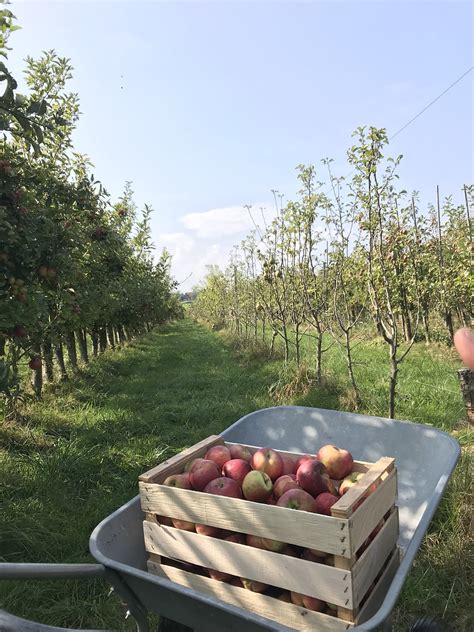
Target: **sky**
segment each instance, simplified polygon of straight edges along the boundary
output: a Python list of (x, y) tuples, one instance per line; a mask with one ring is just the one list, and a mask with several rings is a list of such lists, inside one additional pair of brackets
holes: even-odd
[[(11, 7), (23, 29), (12, 35), (9, 68), (20, 78), (26, 55), (36, 57), (49, 48), (71, 59), (75, 69), (70, 88), (80, 95), (82, 115), (75, 133), (75, 147), (92, 158), (95, 173), (115, 199), (121, 194), (125, 181), (132, 181), (137, 203), (153, 205), (152, 234), (158, 250), (166, 246), (173, 255), (173, 272), (184, 292), (203, 280), (208, 264), (226, 264), (232, 245), (240, 242), (254, 225), (244, 205), (252, 205), (256, 221), (261, 221), (260, 207), (268, 219), (273, 213), (272, 189), (278, 190), (291, 200), (298, 189), (295, 168), (299, 163), (315, 163), (322, 178), (326, 175), (320, 159), (333, 157), (335, 173), (346, 176), (351, 170), (345, 158), (353, 130), (361, 124), (385, 127), (390, 137), (473, 65), (473, 4), (469, 2), (434, 1), (310, 2), (286, 1), (194, 2), (55, 1), (13, 1)], [(388, 153), (405, 155), (399, 170), (401, 187), (419, 191), (423, 205), (434, 200), (436, 186), (460, 204), (463, 184), (473, 182), (473, 70), (392, 141)]]

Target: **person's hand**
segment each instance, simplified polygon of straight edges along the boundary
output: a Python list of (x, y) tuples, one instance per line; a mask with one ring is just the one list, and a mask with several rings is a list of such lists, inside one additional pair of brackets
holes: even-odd
[(464, 364), (470, 369), (474, 371), (474, 332), (466, 327), (457, 330), (454, 336), (454, 344)]

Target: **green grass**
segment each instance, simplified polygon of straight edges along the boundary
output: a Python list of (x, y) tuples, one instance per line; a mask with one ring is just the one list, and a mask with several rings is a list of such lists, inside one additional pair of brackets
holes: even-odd
[[(350, 408), (351, 401), (341, 353), (335, 346), (326, 354), (326, 387), (314, 389), (283, 370), (281, 360), (268, 360), (261, 350), (240, 350), (227, 336), (216, 334), (188, 320), (169, 325), (115, 353), (108, 352), (84, 370), (76, 380), (49, 388), (43, 401), (28, 407), (26, 424), (4, 423), (0, 430), (0, 501), (7, 510), (0, 513), (0, 554), (3, 561), (88, 562), (88, 538), (96, 523), (136, 493), (138, 474), (211, 433), (219, 432), (247, 412), (276, 403), (270, 392), (279, 395), (279, 403), (293, 403), (333, 408)], [(467, 448), (404, 590), (397, 612), (399, 630), (413, 613), (435, 613), (464, 626), (469, 612), (469, 491), (472, 481)], [(56, 625), (133, 630), (133, 623), (124, 621), (124, 608), (101, 582), (11, 582), (0, 584), (0, 604), (6, 609), (21, 616)], [(398, 417), (415, 419), (456, 433), (465, 445), (469, 442), (454, 370), (457, 362), (443, 348), (418, 346), (402, 368)], [(364, 410), (372, 414), (385, 414), (385, 351), (378, 342), (366, 341), (357, 348), (357, 369), (364, 398)], [(311, 349), (308, 342), (305, 361), (309, 365)], [(285, 394), (282, 386), (289, 381), (293, 383)]]

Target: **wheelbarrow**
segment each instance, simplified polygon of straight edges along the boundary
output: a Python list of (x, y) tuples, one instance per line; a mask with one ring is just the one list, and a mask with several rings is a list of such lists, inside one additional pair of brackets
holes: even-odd
[[(375, 461), (382, 455), (395, 456), (398, 472), (398, 492), (401, 563), (386, 579), (384, 589), (374, 602), (368, 620), (354, 627), (353, 631), (389, 630), (391, 614), (408, 573), (459, 457), (461, 448), (451, 436), (427, 425), (307, 407), (288, 406), (269, 408), (248, 414), (225, 430), (221, 435), (228, 441), (260, 446), (267, 445), (286, 451), (315, 453), (322, 444), (333, 443), (349, 447), (356, 460)], [(90, 552), (99, 564), (85, 565), (37, 564), (0, 564), (0, 579), (11, 579), (104, 577), (127, 604), (140, 632), (148, 631), (147, 615), (151, 612), (200, 632), (260, 632), (273, 630), (289, 632), (290, 628), (147, 572), (142, 523), (143, 516), (138, 495), (100, 523), (90, 537)], [(52, 632), (61, 629), (22, 620), (0, 611), (0, 631)]]

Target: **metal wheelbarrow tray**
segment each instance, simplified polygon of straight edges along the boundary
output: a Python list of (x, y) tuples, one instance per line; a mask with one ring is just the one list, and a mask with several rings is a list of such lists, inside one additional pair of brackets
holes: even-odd
[[(396, 458), (399, 481), (398, 497), (400, 526), (400, 546), (402, 557), (400, 566), (387, 575), (372, 606), (369, 620), (351, 629), (356, 630), (374, 630), (387, 622), (420, 545), (460, 454), (459, 444), (447, 434), (425, 425), (320, 409), (300, 407), (275, 407), (251, 413), (235, 423), (221, 434), (228, 441), (262, 446), (267, 445), (283, 450), (314, 454), (322, 444), (332, 443), (349, 448), (357, 460), (374, 461), (386, 454)], [(209, 632), (238, 631), (287, 630), (291, 629), (272, 621), (147, 572), (142, 523), (143, 516), (138, 495), (98, 525), (91, 536), (89, 549), (96, 560), (119, 577), (143, 608), (198, 630)]]
[[(289, 406), (260, 410), (243, 417), (221, 434), (226, 441), (261, 446), (268, 445), (284, 451), (314, 453), (324, 444), (331, 443), (349, 448), (356, 460), (373, 462), (384, 454), (395, 458), (398, 471), (398, 492), (401, 562), (397, 569), (392, 568), (380, 582), (367, 620), (351, 630), (391, 629), (389, 621), (398, 596), (460, 454), (459, 444), (447, 434), (426, 425), (321, 409)], [(202, 632), (258, 632), (273, 630), (283, 631), (289, 628), (245, 610), (147, 572), (147, 555), (145, 551), (140, 500), (137, 496), (97, 525), (90, 539), (90, 551), (99, 564), (0, 564), (0, 579), (61, 579), (101, 577), (107, 580), (127, 603), (140, 632), (147, 632), (147, 610)], [(65, 629), (47, 626), (17, 618), (0, 610), (0, 630), (5, 631), (53, 632)]]

